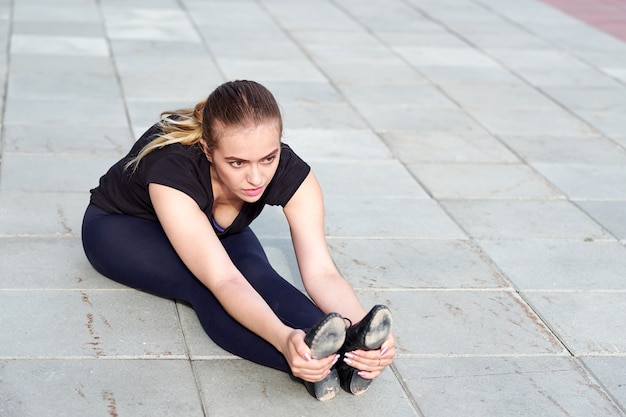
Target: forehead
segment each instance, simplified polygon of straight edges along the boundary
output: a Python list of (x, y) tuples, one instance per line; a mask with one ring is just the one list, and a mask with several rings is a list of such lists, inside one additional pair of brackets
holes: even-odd
[(280, 134), (278, 125), (275, 123), (265, 123), (259, 125), (240, 127), (225, 127), (222, 131), (215, 150), (226, 157), (232, 156), (244, 159), (250, 159), (261, 158), (266, 156), (280, 146)]

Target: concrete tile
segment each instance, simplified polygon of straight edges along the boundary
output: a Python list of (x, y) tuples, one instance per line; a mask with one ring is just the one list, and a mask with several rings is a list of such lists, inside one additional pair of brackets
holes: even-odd
[(136, 360), (1, 360), (2, 386), (0, 393), (0, 413), (6, 417), (41, 417), (89, 415), (95, 417), (105, 417), (129, 415), (140, 417), (160, 416), (167, 417), (180, 416), (199, 417), (204, 415), (190, 364), (185, 360), (150, 361)]
[(403, 28), (406, 32), (410, 32), (424, 30), (424, 25), (433, 24), (430, 20), (422, 15), (418, 10), (410, 5), (400, 1), (388, 1), (382, 8), (380, 3), (374, 2), (364, 2), (356, 0), (343, 0), (341, 3), (343, 7), (348, 9), (353, 16), (365, 26), (373, 31), (388, 30)]
[(218, 63), (227, 79), (252, 79), (264, 84), (270, 82), (327, 82), (326, 77), (313, 65), (305, 60), (264, 60), (220, 58)]
[(332, 44), (333, 45), (320, 45), (314, 44), (305, 46), (308, 54), (312, 60), (321, 64), (328, 63), (349, 63), (353, 65), (360, 65), (365, 66), (372, 62), (387, 62), (391, 64), (399, 62), (399, 57), (382, 44), (361, 46), (362, 45), (352, 45), (348, 46)]
[(396, 366), (404, 381), (415, 397), (423, 415), (431, 417), (443, 417), (457, 414), (461, 409), (464, 416), (472, 417), (493, 416), (576, 416), (617, 417), (623, 414), (607, 395), (603, 388), (584, 369), (575, 359), (567, 357), (467, 358), (451, 358), (396, 359)]
[[(77, 12), (80, 17), (85, 17), (85, 8), (69, 7), (61, 7), (59, 10), (58, 5), (52, 10), (62, 13), (63, 19), (62, 25), (59, 21), (49, 20), (51, 21), (31, 20), (13, 20), (12, 34), (27, 35), (64, 36), (93, 37), (105, 37), (104, 28), (98, 24), (94, 24), (94, 21), (71, 21), (65, 18), (68, 11)], [(40, 7), (38, 6), (31, 9), (36, 11), (41, 15)]]
[(397, 355), (436, 356), (486, 356), (567, 355), (567, 351), (542, 321), (514, 291), (480, 290), (426, 290), (424, 291), (378, 291), (358, 293), (364, 305), (384, 304), (389, 306), (394, 317), (394, 335), (397, 340)]
[(499, 135), (499, 138), (527, 162), (532, 165), (539, 164), (554, 164), (619, 165), (626, 164), (626, 151), (613, 142), (599, 136), (565, 136), (561, 135), (547, 136), (519, 135)]
[(345, 99), (337, 89), (330, 82), (287, 82), (273, 81), (264, 84), (273, 94), (279, 104), (291, 102), (302, 103), (345, 103)]
[(18, 74), (33, 74), (49, 76), (56, 75), (74, 74), (89, 75), (107, 75), (114, 76), (115, 70), (110, 59), (106, 56), (75, 56), (24, 54), (12, 54), (9, 69), (11, 76)]
[(455, 48), (449, 47), (426, 47), (413, 46), (409, 47), (396, 47), (392, 49), (406, 59), (410, 64), (418, 68), (438, 66), (445, 67), (476, 68), (488, 68), (499, 67), (499, 64), (487, 55), (480, 51), (470, 47)]
[(111, 39), (109, 43), (113, 54), (116, 57), (123, 55), (148, 56), (181, 56), (185, 57), (192, 56), (206, 56), (207, 52), (205, 45), (198, 41), (164, 40), (125, 39)]
[(427, 189), (432, 196), (437, 199), (500, 199), (504, 198), (527, 199), (557, 199), (562, 197), (561, 193), (550, 185), (532, 170), (524, 165), (448, 163), (444, 164), (419, 164), (408, 164), (408, 168)]
[(506, 67), (513, 69), (524, 68), (533, 68), (550, 69), (559, 68), (568, 69), (572, 68), (576, 69), (587, 68), (591, 67), (582, 61), (577, 59), (566, 52), (554, 49), (531, 49), (505, 48), (486, 48), (485, 52), (494, 59), (501, 63)]
[(621, 371), (626, 365), (626, 358), (622, 357), (586, 357), (581, 360), (590, 370), (602, 385), (621, 406), (623, 409), (626, 402), (626, 386), (623, 382), (624, 378)]
[(626, 111), (626, 87), (618, 88), (565, 88), (549, 87), (542, 90), (566, 107), (577, 110), (610, 111)]
[(517, 288), (524, 290), (626, 290), (626, 283), (623, 278), (623, 272), (626, 268), (626, 248), (617, 242), (566, 242), (544, 241), (480, 241), (476, 242), (514, 284)]
[(317, 47), (330, 46), (341, 46), (347, 48), (358, 46), (362, 48), (367, 47), (380, 48), (381, 42), (376, 34), (370, 32), (360, 28), (356, 30), (340, 29), (331, 31), (309, 30), (300, 30), (288, 32), (296, 42), (304, 47), (313, 46)]
[(466, 109), (474, 118), (493, 134), (498, 135), (509, 135), (513, 134), (555, 136), (559, 135), (570, 136), (588, 136), (598, 134), (595, 130), (583, 121), (562, 110), (557, 111), (551, 110), (514, 109)]
[(444, 86), (447, 84), (472, 83), (487, 83), (490, 85), (511, 85), (524, 86), (525, 84), (522, 80), (506, 68), (498, 67), (453, 67), (439, 65), (435, 66), (420, 66), (419, 71), (434, 83)]
[(515, 155), (493, 136), (485, 132), (397, 132), (391, 131), (381, 135), (398, 159), (405, 163), (436, 162), (512, 163), (519, 161)]
[(288, 39), (282, 40), (273, 40), (259, 39), (253, 38), (243, 39), (237, 41), (233, 39), (217, 40), (212, 40), (209, 45), (212, 53), (217, 59), (228, 58), (233, 59), (237, 59), (244, 56), (250, 59), (261, 60), (267, 59), (272, 60), (297, 60), (306, 59), (306, 55), (301, 50), (294, 42)]
[(626, 199), (626, 165), (572, 165), (534, 164), (534, 168), (572, 199), (601, 199), (605, 200), (618, 199)]
[(92, 268), (84, 254), (80, 238), (74, 237), (39, 237), (8, 237), (0, 238), (0, 289), (78, 289), (83, 290), (96, 288), (101, 289), (119, 289), (124, 287), (102, 276)]
[(67, 75), (56, 75), (44, 76), (41, 74), (13, 74), (9, 77), (7, 94), (9, 98), (36, 100), (38, 99), (45, 100), (51, 99), (54, 100), (94, 99), (105, 100), (110, 99), (117, 100), (121, 100), (121, 91), (116, 78), (112, 75), (79, 75), (75, 74)]
[(351, 85), (339, 86), (345, 97), (358, 108), (361, 106), (367, 106), (373, 103), (376, 105), (400, 105), (413, 107), (434, 108), (457, 108), (458, 106), (448, 98), (438, 89), (434, 86), (420, 83), (413, 83), (409, 84), (383, 85)]
[(285, 126), (295, 129), (303, 129), (307, 128), (320, 129), (365, 129), (367, 126), (362, 117), (356, 112), (346, 103), (302, 103), (288, 102), (281, 104), (281, 110)]
[(469, 241), (463, 240), (364, 239), (346, 239), (336, 238), (329, 240), (329, 246), (335, 263), (342, 274), (357, 291), (369, 291), (398, 289), (445, 288), (503, 288), (507, 285), (499, 269)]
[(460, 109), (448, 108), (435, 108), (435, 109), (404, 106), (400, 105), (394, 106), (381, 106), (373, 104), (365, 105), (359, 106), (359, 110), (376, 131), (380, 132), (393, 131), (438, 132), (461, 132), (465, 133), (474, 132), (484, 132), (484, 129), (464, 112)]
[(67, 22), (100, 22), (100, 17), (96, 5), (87, 3), (80, 5), (46, 5), (40, 4), (34, 5), (30, 5), (19, 2), (14, 6), (13, 16), (12, 18), (17, 21), (53, 21), (58, 23)]
[(488, 109), (494, 108), (503, 109), (542, 109), (557, 110), (560, 108), (550, 98), (533, 88), (524, 86), (503, 84), (494, 86), (490, 84), (450, 84), (445, 85), (442, 89), (453, 100), (463, 108)]
[(347, 63), (324, 63), (321, 66), (326, 74), (339, 85), (374, 84), (383, 84), (387, 85), (402, 84), (420, 82), (426, 82), (426, 79), (414, 69), (401, 61), (395, 63), (383, 62), (372, 62), (365, 66), (359, 67), (359, 71), (355, 72), (353, 64)]
[(402, 164), (395, 161), (359, 161), (347, 163), (319, 162), (310, 162), (324, 193), (325, 198), (331, 196), (352, 197), (376, 196), (380, 198), (392, 198), (396, 197), (407, 198), (417, 198), (428, 199), (429, 197)]
[(19, 235), (72, 235), (77, 236), (80, 232), (83, 215), (89, 200), (89, 194), (87, 189), (82, 193), (25, 192), (26, 191), (0, 189), (0, 234), (4, 236)]
[(222, 360), (218, 361), (193, 361), (193, 367), (199, 383), (204, 408), (214, 417), (257, 414), (261, 410), (271, 410), (271, 415), (280, 416), (293, 415), (295, 409), (299, 416), (318, 416), (322, 414), (326, 416), (367, 415), (379, 415), (389, 412), (393, 415), (414, 416), (418, 415), (390, 370), (386, 370), (371, 386), (367, 392), (359, 396), (353, 396), (342, 391), (333, 399), (327, 402), (320, 402), (311, 397), (301, 383), (292, 381), (286, 373), (274, 370), (241, 360)]
[(128, 128), (115, 126), (104, 126), (94, 127), (76, 126), (70, 129), (64, 126), (25, 125), (9, 125), (4, 127), (4, 154), (17, 153), (51, 153), (55, 154), (64, 153), (85, 153), (97, 155), (111, 154), (120, 157), (126, 154), (134, 141)]
[[(119, 159), (117, 156), (102, 157), (98, 156), (38, 154), (5, 154), (1, 171), (2, 175), (1, 187), (5, 190), (16, 190), (36, 192), (46, 191), (59, 192), (84, 192), (98, 185), (98, 178), (106, 172), (111, 165)], [(37, 166), (39, 170), (33, 170), (32, 166)]]
[(460, 48), (467, 47), (466, 41), (461, 37), (444, 29), (440, 25), (428, 20), (419, 21), (420, 30), (408, 32), (400, 30), (396, 28), (390, 28), (376, 31), (377, 36), (386, 44), (393, 48), (404, 47), (444, 47)]
[(0, 323), (0, 357), (24, 358), (35, 357), (96, 357), (185, 358), (185, 350), (175, 304), (171, 301), (134, 290), (104, 291), (93, 290), (77, 291), (28, 291), (0, 291), (0, 302), (7, 311), (12, 311), (11, 320), (4, 318)]
[(589, 292), (561, 292), (557, 291), (545, 292), (539, 291), (535, 292), (526, 291), (524, 296), (552, 330), (575, 356), (623, 354), (626, 352), (626, 324), (620, 318), (626, 317), (626, 295), (623, 291)]
[(123, 40), (140, 40), (149, 41), (153, 40), (168, 41), (179, 41), (197, 43), (201, 42), (200, 38), (195, 29), (191, 24), (182, 24), (178, 22), (170, 22), (146, 23), (142, 26), (138, 26), (138, 22), (132, 22), (128, 23), (113, 23), (107, 22), (106, 25), (107, 34), (110, 39)]
[(294, 151), (306, 161), (310, 163), (317, 160), (323, 161), (327, 160), (331, 161), (356, 160), (362, 161), (369, 160), (389, 160), (393, 158), (392, 154), (378, 136), (368, 129), (292, 129), (287, 127), (283, 134), (283, 142), (287, 143)]
[(622, 201), (581, 201), (576, 203), (580, 208), (590, 215), (593, 219), (605, 228), (613, 235), (619, 239), (623, 240), (626, 239), (626, 202)]
[(563, 201), (456, 201), (449, 200), (440, 202), (448, 214), (460, 224), (472, 238), (479, 239), (573, 239), (577, 240), (594, 239), (610, 239), (611, 237), (606, 231), (571, 203)]
[(98, 37), (66, 36), (25, 35), (17, 34), (11, 37), (10, 53), (13, 55), (18, 54), (56, 55), (85, 56), (109, 56), (109, 51), (108, 46), (104, 38)]
[(37, 114), (37, 124), (44, 125), (101, 126), (105, 125), (112, 126), (128, 126), (123, 101), (111, 99), (105, 100), (74, 100), (70, 101), (62, 99), (48, 100), (7, 99), (4, 120), (4, 125), (29, 125), (33, 124), (32, 114)]
[(280, 1), (266, 1), (264, 4), (267, 11), (270, 14), (277, 20), (284, 29), (291, 32), (301, 30), (317, 30), (331, 32), (337, 30), (344, 30), (355, 31), (362, 30), (362, 26), (355, 22), (354, 19), (334, 4), (325, 2), (319, 2), (308, 4), (308, 8), (297, 2), (287, 2), (279, 0)]
[(213, 74), (213, 78), (210, 74), (203, 73), (191, 75), (181, 78), (172, 76), (168, 74), (162, 74), (148, 75), (144, 74), (130, 75), (125, 75), (121, 78), (121, 82), (124, 94), (126, 100), (132, 101), (143, 100), (149, 100), (166, 101), (174, 99), (178, 101), (188, 101), (193, 104), (201, 100), (205, 99), (214, 88), (221, 83), (221, 79), (217, 74)]
[[(441, 208), (438, 204), (431, 200), (406, 198), (382, 199), (374, 199), (366, 197), (349, 197), (329, 196), (326, 200), (326, 230), (328, 235), (335, 237), (370, 237), (403, 238), (448, 239), (464, 239), (466, 236)], [(386, 212), (385, 216), (379, 215)]]
[(626, 119), (623, 117), (624, 111), (618, 110), (605, 110), (601, 111), (581, 110), (577, 110), (576, 114), (600, 132), (609, 137), (619, 136), (623, 135), (626, 130)]
[(620, 87), (617, 81), (613, 78), (600, 71), (593, 68), (571, 68), (566, 71), (558, 68), (551, 69), (547, 68), (536, 69), (534, 68), (516, 68), (514, 73), (517, 73), (531, 84), (540, 87), (568, 87), (585, 88), (589, 87), (608, 88), (616, 88)]
[[(170, 55), (172, 56), (153, 55), (116, 54), (115, 63), (116, 69), (122, 79), (132, 75), (137, 76), (157, 77), (159, 76), (165, 78), (168, 76), (173, 77), (180, 75), (181, 67), (194, 68), (197, 72), (202, 74), (206, 78), (214, 80), (221, 79), (221, 77), (215, 63), (207, 53), (200, 55)], [(207, 97), (210, 92), (206, 92)]]

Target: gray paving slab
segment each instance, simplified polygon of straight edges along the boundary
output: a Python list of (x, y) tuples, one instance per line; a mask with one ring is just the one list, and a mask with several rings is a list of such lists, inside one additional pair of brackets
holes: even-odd
[(409, 132), (393, 131), (382, 134), (386, 144), (392, 149), (397, 158), (406, 164), (467, 162), (476, 163), (512, 163), (520, 161), (515, 154), (496, 138), (486, 132), (450, 132), (444, 131), (422, 132)]
[[(419, 198), (428, 199), (429, 197), (404, 166), (396, 161), (357, 161), (345, 163), (312, 162), (311, 165), (326, 197), (331, 196), (376, 196), (380, 198), (392, 198), (396, 197), (409, 198)], [(357, 169), (362, 173), (357, 177), (352, 175)]]
[[(210, 410), (210, 415), (217, 416), (259, 415), (276, 416), (317, 416), (321, 414), (328, 416), (343, 416), (347, 414), (366, 415), (379, 415), (385, 413), (394, 413), (392, 415), (419, 416), (391, 371), (387, 369), (379, 379), (373, 383), (367, 395), (353, 396), (341, 392), (330, 402), (320, 402), (312, 399), (301, 384), (293, 381), (283, 372), (265, 369), (255, 364), (240, 360), (213, 360), (211, 361), (194, 361), (193, 366), (199, 377), (200, 392), (205, 409)], [(222, 381), (231, 379), (233, 374), (241, 377), (237, 385), (223, 384)], [(387, 401), (379, 401), (383, 397)]]
[[(487, 416), (626, 416), (624, 300), (626, 122), (623, 95), (626, 84), (626, 44), (538, 0), (341, 0), (310, 2), (286, 0), (57, 0), (0, 0), (1, 133), (0, 156), (0, 416), (309, 415)], [(235, 78), (256, 79), (275, 92), (285, 116), (285, 140), (311, 165), (326, 191), (326, 230), (333, 259), (367, 306), (380, 302), (392, 306), (399, 356), (365, 396), (353, 397), (342, 392), (330, 403), (317, 402), (284, 374), (238, 359), (211, 342), (189, 305), (140, 293), (104, 278), (88, 265), (80, 244), (80, 225), (89, 194), (99, 177), (164, 110), (187, 107), (204, 98), (218, 83)], [(277, 272), (303, 291), (288, 229), (280, 207), (270, 207), (252, 224)]]
[(489, 415), (508, 416), (521, 415), (525, 416), (538, 415), (554, 417), (561, 416), (623, 416), (623, 412), (596, 381), (575, 359), (564, 357), (531, 357), (503, 358), (486, 357), (482, 358), (447, 358), (397, 359), (397, 368), (411, 391), (416, 393), (421, 411), (425, 416), (443, 417), (461, 413), (466, 416), (485, 416)]
[(626, 153), (623, 147), (613, 141), (601, 136), (564, 136), (560, 135), (550, 136), (543, 136), (499, 135), (500, 139), (510, 147), (518, 155), (528, 163), (532, 165), (538, 164), (589, 165), (624, 165), (626, 161)]
[(346, 239), (336, 238), (329, 241), (336, 264), (353, 287), (360, 291), (425, 289), (494, 288), (503, 288), (509, 286), (503, 275), (495, 264), (468, 240), (420, 240), (398, 239)]
[(617, 238), (622, 240), (626, 240), (626, 202), (622, 201), (582, 201), (577, 203), (580, 207)]
[(574, 355), (587, 356), (619, 354), (623, 355), (626, 350), (626, 325), (622, 319), (626, 314), (626, 294), (622, 291), (568, 292), (552, 291), (554, 292), (528, 291), (523, 294), (530, 304), (540, 312), (541, 316)]
[(484, 241), (480, 240), (478, 244), (516, 287), (522, 290), (622, 290), (626, 289), (626, 283), (622, 276), (626, 266), (626, 248), (617, 242), (567, 241)]
[(61, 237), (48, 237), (33, 236), (29, 237), (0, 237), (0, 290), (36, 290), (47, 289), (51, 290), (66, 289), (84, 290), (89, 289), (123, 289), (123, 286), (98, 274), (88, 262), (85, 257), (80, 239), (76, 237), (65, 236)]
[(581, 199), (602, 200), (622, 200), (626, 199), (626, 165), (552, 165), (534, 164), (534, 168), (538, 170), (539, 172), (573, 200)]
[(466, 163), (426, 164), (408, 164), (409, 169), (428, 190), (433, 197), (439, 199), (558, 199), (563, 196), (559, 191), (548, 183), (532, 169), (525, 165), (511, 164), (470, 164)]
[(449, 200), (440, 202), (446, 210), (467, 232), (474, 239), (572, 239), (576, 240), (595, 239), (611, 239), (610, 235), (602, 227), (571, 203), (566, 201), (550, 201), (472, 200)]
[(38, 290), (24, 290), (0, 291), (0, 301), (4, 310), (13, 312), (11, 320), (3, 317), (0, 323), (0, 357), (7, 358), (121, 357), (126, 358), (158, 357), (165, 358), (183, 358), (186, 354), (183, 338), (174, 302), (132, 290), (120, 290), (110, 291), (89, 289), (84, 291)]
[(588, 357), (581, 360), (595, 376), (597, 378), (602, 381), (603, 386), (607, 389), (613, 398), (623, 409), (626, 402), (626, 386), (624, 383), (624, 377), (621, 371), (626, 364), (626, 360), (622, 357)]
[(200, 417), (204, 414), (189, 361), (183, 360), (42, 360), (0, 360), (0, 372), (3, 388), (0, 392), (0, 414), (7, 417), (76, 416), (87, 415), (97, 417), (105, 417), (129, 415), (140, 417), (161, 416), (179, 416)]
[(0, 194), (0, 232), (3, 236), (20, 235), (33, 235), (37, 236), (48, 235), (78, 235), (81, 228), (82, 219), (89, 197), (88, 192), (75, 193), (35, 192), (30, 192), (18, 190), (9, 190), (1, 189)]

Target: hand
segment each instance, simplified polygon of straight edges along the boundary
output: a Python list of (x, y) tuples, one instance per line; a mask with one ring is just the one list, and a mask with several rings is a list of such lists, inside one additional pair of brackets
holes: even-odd
[(391, 364), (396, 353), (394, 336), (391, 332), (388, 337), (379, 350), (357, 350), (345, 353), (344, 361), (350, 366), (359, 370), (358, 375), (365, 379), (373, 379), (379, 376), (385, 368)]
[(333, 354), (321, 359), (312, 359), (310, 350), (304, 341), (305, 334), (304, 331), (295, 329), (289, 334), (283, 353), (289, 365), (294, 376), (310, 382), (318, 382), (325, 378), (329, 373), (331, 368), (339, 358), (339, 354)]

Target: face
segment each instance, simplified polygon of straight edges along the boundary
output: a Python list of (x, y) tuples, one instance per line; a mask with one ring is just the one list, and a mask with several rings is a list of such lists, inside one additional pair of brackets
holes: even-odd
[(221, 191), (229, 199), (235, 197), (246, 202), (254, 202), (259, 200), (275, 173), (278, 166), (280, 154), (280, 135), (277, 125), (272, 123), (249, 127), (230, 127), (224, 129), (211, 156), (213, 180), (218, 182)]

